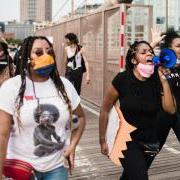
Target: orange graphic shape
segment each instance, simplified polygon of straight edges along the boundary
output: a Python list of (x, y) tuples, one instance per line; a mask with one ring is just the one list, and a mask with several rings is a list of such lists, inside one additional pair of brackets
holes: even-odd
[(115, 165), (120, 166), (121, 166), (121, 163), (119, 158), (124, 158), (122, 151), (127, 150), (127, 142), (132, 141), (132, 139), (130, 135), (130, 133), (136, 130), (137, 128), (131, 125), (125, 120), (123, 115), (121, 111), (117, 105), (113, 107), (115, 108), (118, 118), (118, 125), (120, 126), (116, 128), (118, 129), (112, 129), (112, 131), (115, 130), (116, 135), (114, 139), (114, 144), (112, 146), (110, 151), (109, 152), (109, 157)]

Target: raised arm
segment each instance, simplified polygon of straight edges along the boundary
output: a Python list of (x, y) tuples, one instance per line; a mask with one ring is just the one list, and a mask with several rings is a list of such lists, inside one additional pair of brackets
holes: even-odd
[(165, 73), (166, 69), (162, 67), (159, 67), (158, 72), (159, 76), (162, 86), (162, 91), (163, 89), (162, 96), (162, 106), (164, 110), (165, 111), (171, 114), (174, 114), (175, 113), (177, 108), (176, 106), (176, 102), (174, 97), (171, 91), (168, 81), (165, 76)]
[(149, 44), (154, 48), (164, 39), (165, 35), (162, 35), (162, 32), (160, 28), (158, 27), (154, 28), (155, 29), (151, 28), (152, 42)]

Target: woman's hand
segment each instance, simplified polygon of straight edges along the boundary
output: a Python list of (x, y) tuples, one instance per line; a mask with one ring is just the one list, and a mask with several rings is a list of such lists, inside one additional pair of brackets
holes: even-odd
[(65, 167), (66, 165), (69, 169), (71, 175), (71, 170), (75, 169), (74, 168), (74, 164), (75, 154), (75, 147), (71, 145), (69, 145), (64, 152), (65, 162)]
[(162, 67), (161, 65), (158, 69), (158, 72), (159, 76), (162, 86), (162, 104), (163, 110), (171, 114), (174, 114), (177, 110), (176, 104), (176, 100), (173, 95), (168, 81), (166, 77), (167, 75), (171, 73), (170, 69)]
[(78, 144), (84, 130), (86, 121), (85, 122), (85, 117), (84, 112), (80, 104), (79, 104), (73, 112), (74, 115), (78, 116), (79, 120), (79, 124), (77, 128), (71, 131), (70, 144), (65, 150), (64, 155), (66, 161), (69, 165), (69, 170), (71, 175), (71, 171), (74, 167), (75, 150), (77, 145)]
[(101, 153), (107, 156), (108, 156), (109, 152), (107, 143), (106, 143), (104, 139), (103, 141), (100, 139)]
[(151, 28), (151, 32), (152, 38), (151, 46), (154, 48), (156, 46), (163, 40), (166, 35), (161, 35), (162, 33), (161, 29), (158, 27), (154, 28), (156, 29)]
[(168, 82), (166, 78), (166, 75), (170, 74), (171, 72), (169, 68), (165, 68), (161, 66), (158, 68), (159, 79), (160, 78), (162, 84), (165, 83), (167, 83)]
[(86, 84), (89, 84), (90, 82), (90, 78), (88, 74), (86, 77)]

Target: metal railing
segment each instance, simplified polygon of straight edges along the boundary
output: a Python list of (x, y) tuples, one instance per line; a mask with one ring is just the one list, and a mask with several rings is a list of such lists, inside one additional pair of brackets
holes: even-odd
[(151, 38), (150, 29), (152, 26), (152, 6), (140, 5), (125, 4), (121, 4), (116, 6), (106, 9), (101, 10), (84, 16), (69, 20), (53, 26), (37, 31), (35, 35), (53, 36), (54, 41), (53, 43), (56, 54), (57, 59), (57, 63), (60, 74), (64, 74), (65, 69), (65, 65), (64, 46), (64, 35), (67, 33), (72, 32), (78, 35), (80, 43), (85, 47), (87, 55), (90, 68), (90, 73), (91, 83), (88, 85), (86, 85), (84, 79), (82, 86), (82, 97), (87, 100), (99, 106), (102, 102), (105, 93), (107, 89), (113, 78), (118, 72), (123, 70), (125, 65), (124, 58), (129, 44), (130, 44), (135, 40), (145, 40), (150, 41)]

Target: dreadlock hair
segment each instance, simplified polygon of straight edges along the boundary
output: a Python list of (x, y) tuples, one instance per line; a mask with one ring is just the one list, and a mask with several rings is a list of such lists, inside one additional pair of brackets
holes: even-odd
[(79, 41), (76, 34), (72, 33), (67, 33), (65, 36), (66, 39), (69, 39), (70, 42), (74, 44), (78, 44), (79, 42)]
[(154, 55), (154, 53), (153, 48), (151, 46), (148, 42), (143, 40), (144, 41), (136, 41), (131, 45), (130, 46), (127, 52), (126, 58), (126, 62), (125, 69), (128, 71), (132, 71), (135, 65), (132, 63), (132, 59), (134, 59), (136, 55), (136, 52), (139, 46), (139, 45), (143, 44), (147, 44), (150, 48), (150, 49)]
[(173, 40), (177, 38), (180, 38), (180, 36), (177, 31), (174, 30), (174, 28), (170, 28), (165, 32), (167, 33), (163, 33), (166, 35), (164, 39), (164, 43), (161, 44), (161, 49), (167, 48), (171, 48)]
[[(150, 51), (151, 51), (153, 55), (154, 53), (153, 48), (151, 46), (148, 42), (143, 40), (144, 41), (136, 41), (132, 44), (128, 50), (126, 57), (126, 67), (125, 65), (126, 70), (132, 73), (133, 69), (135, 65), (132, 63), (132, 59), (136, 57), (136, 52), (138, 48), (141, 44), (146, 44), (150, 47)], [(162, 88), (159, 82), (160, 82), (157, 71), (157, 68), (155, 68), (155, 73), (149, 78), (152, 79), (152, 84), (154, 95), (159, 100), (158, 103), (160, 107), (161, 102), (160, 100)]]
[[(31, 77), (30, 66), (28, 62), (30, 60), (32, 47), (35, 40), (43, 40), (47, 41), (47, 42), (52, 49), (53, 47), (52, 45), (46, 37), (42, 36), (30, 36), (26, 38), (22, 44), (20, 55), (21, 55), (21, 59), (20, 57), (19, 60), (18, 66), (21, 78), (21, 84), (18, 95), (15, 102), (16, 110), (17, 114), (17, 118), (18, 126), (22, 128), (22, 124), (20, 118), (20, 109), (23, 104), (23, 100), (24, 94), (26, 87), (26, 77), (28, 72)], [(55, 61), (55, 67), (54, 71), (50, 73), (50, 76), (55, 85), (56, 88), (60, 97), (63, 96), (63, 98), (68, 106), (68, 108), (70, 115), (71, 120), (72, 118), (72, 110), (71, 103), (68, 97), (63, 83), (59, 75), (56, 63), (55, 54), (54, 52), (53, 55), (52, 55)]]

